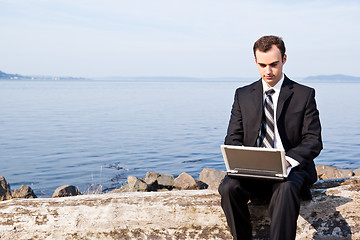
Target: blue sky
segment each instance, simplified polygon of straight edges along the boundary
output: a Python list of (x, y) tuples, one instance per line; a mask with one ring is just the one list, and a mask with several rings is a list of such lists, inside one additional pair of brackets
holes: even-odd
[(30, 75), (81, 76), (85, 77), (118, 76), (178, 76), (201, 77), (259, 77), (253, 58), (252, 45), (260, 36), (271, 34), (282, 36), (286, 44), (288, 59), (284, 71), (290, 76), (302, 77), (313, 75), (343, 74), (360, 76), (359, 60), (360, 46), (360, 1), (322, 0), (318, 1), (254, 0), (250, 1), (230, 0), (131, 0), (127, 1), (119, 0), (0, 0), (0, 30), (1, 34), (0, 57), (0, 71)]

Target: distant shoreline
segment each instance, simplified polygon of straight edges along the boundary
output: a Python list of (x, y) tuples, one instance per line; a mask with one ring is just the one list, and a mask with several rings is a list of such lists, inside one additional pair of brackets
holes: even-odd
[[(220, 81), (239, 82), (254, 81), (259, 78), (258, 76), (250, 77), (199, 77), (171, 76), (119, 76), (97, 77), (82, 77), (60, 76), (43, 76), (41, 75), (29, 76), (17, 74), (11, 74), (0, 71), (0, 80), (29, 81), (80, 81), (87, 80), (102, 81), (106, 80), (110, 81), (120, 81), (143, 82), (141, 81), (150, 82), (156, 81), (163, 82), (172, 82), (176, 81), (191, 82), (215, 82)], [(332, 75), (319, 75), (303, 77), (291, 77), (294, 79), (306, 82), (350, 82), (355, 83), (360, 82), (360, 77), (341, 74), (334, 74)]]

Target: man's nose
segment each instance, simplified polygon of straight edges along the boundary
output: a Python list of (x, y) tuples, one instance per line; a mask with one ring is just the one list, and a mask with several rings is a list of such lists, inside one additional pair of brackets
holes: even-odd
[(265, 73), (268, 74), (272, 73), (272, 69), (271, 66), (266, 66)]

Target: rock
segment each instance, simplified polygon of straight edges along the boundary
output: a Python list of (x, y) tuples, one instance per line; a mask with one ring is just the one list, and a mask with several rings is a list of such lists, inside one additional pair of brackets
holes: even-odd
[(172, 188), (174, 184), (174, 176), (172, 175), (160, 173), (151, 172), (147, 172), (145, 180), (146, 179), (156, 179), (159, 186), (162, 187), (168, 188)]
[(357, 169), (353, 171), (355, 176), (360, 176), (360, 168)]
[(147, 171), (146, 177), (142, 180), (144, 180), (146, 184), (148, 184), (152, 185), (156, 183), (157, 185), (157, 179), (158, 173), (148, 172)]
[(146, 183), (139, 179), (133, 176), (129, 176), (127, 180), (128, 180), (129, 191), (132, 192), (143, 192), (148, 190), (148, 185)]
[(23, 184), (24, 185), (21, 185), (19, 189), (14, 190), (12, 193), (12, 197), (15, 198), (37, 198), (37, 197), (33, 191), (30, 187)]
[[(313, 200), (302, 204), (302, 207), (300, 211), (303, 219), (300, 224), (298, 223), (298, 228), (304, 227), (305, 230), (307, 228), (311, 231), (314, 239), (360, 239), (360, 219), (359, 215), (360, 211), (360, 177), (353, 177), (348, 179), (344, 179), (338, 184), (326, 189), (312, 189)], [(304, 237), (310, 235), (304, 233), (300, 239), (307, 239)]]
[(148, 190), (148, 186), (143, 180), (139, 179), (138, 178), (133, 176), (129, 176), (127, 179), (128, 184), (124, 186), (119, 189), (112, 191), (115, 192), (144, 192)]
[[(155, 191), (165, 189), (172, 189), (173, 185), (172, 184), (168, 186), (168, 181), (166, 181), (167, 178), (171, 179), (175, 178), (173, 176), (165, 174), (156, 173), (148, 172), (145, 178), (140, 179), (136, 177), (132, 176), (129, 176), (127, 180), (127, 184), (118, 189), (113, 190), (112, 193), (131, 192), (136, 192)], [(157, 182), (160, 181), (161, 185)]]
[(174, 187), (178, 189), (187, 190), (195, 189), (199, 189), (199, 186), (197, 181), (190, 175), (184, 172), (178, 176), (174, 181)]
[[(1, 239), (134, 239), (232, 239), (220, 204), (220, 195), (214, 190), (151, 192), (142, 193), (138, 192), (116, 194), (112, 193), (95, 195), (85, 195), (66, 198), (55, 198), (51, 199), (41, 198), (29, 200), (25, 199), (16, 199), (0, 202), (0, 233)], [(300, 214), (297, 224), (297, 240), (310, 239), (360, 239), (360, 176), (334, 181), (330, 180), (319, 181), (312, 190), (313, 200), (301, 203)], [(249, 205), (252, 215), (254, 240), (263, 239), (268, 239), (269, 219), (266, 205), (262, 206)]]
[(195, 179), (196, 182), (198, 186), (198, 189), (207, 189), (208, 187), (209, 186), (205, 183), (199, 180)]
[(78, 189), (74, 186), (70, 185), (65, 185), (58, 187), (54, 192), (52, 196), (53, 198), (62, 197), (74, 196), (81, 195), (81, 194)]
[(348, 189), (352, 191), (356, 191), (360, 192), (360, 177), (354, 177), (347, 179), (340, 183), (341, 186), (348, 186)]
[(208, 185), (208, 189), (212, 189), (217, 190), (221, 182), (226, 175), (226, 172), (224, 171), (220, 171), (213, 168), (204, 168), (200, 173), (200, 175), (199, 180), (200, 180)]
[(7, 182), (5, 178), (2, 176), (0, 176), (0, 201), (9, 200), (12, 198), (11, 189), (10, 191), (10, 186)]
[(144, 180), (148, 185), (148, 190), (151, 191), (155, 191), (159, 189), (163, 189), (165, 188), (170, 190), (173, 188), (174, 182), (174, 176), (167, 174), (152, 172), (147, 172), (146, 176), (144, 179)]
[(139, 180), (142, 181), (146, 183), (147, 185), (147, 186), (146, 190), (149, 191), (156, 191), (160, 188), (158, 182), (156, 178), (150, 177), (151, 178), (146, 177)]
[(317, 173), (318, 175), (318, 179), (322, 180), (325, 179), (344, 178), (353, 176), (354, 174), (352, 170), (342, 169), (338, 169), (334, 167), (319, 165), (320, 166), (316, 166)]

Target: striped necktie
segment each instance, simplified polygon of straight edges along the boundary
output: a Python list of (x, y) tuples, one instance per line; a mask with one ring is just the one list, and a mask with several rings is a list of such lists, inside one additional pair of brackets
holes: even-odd
[(265, 116), (263, 122), (264, 129), (265, 135), (261, 144), (261, 147), (272, 148), (274, 147), (274, 108), (272, 98), (272, 94), (275, 93), (274, 89), (270, 89), (265, 92), (266, 96), (264, 106), (264, 114)]

